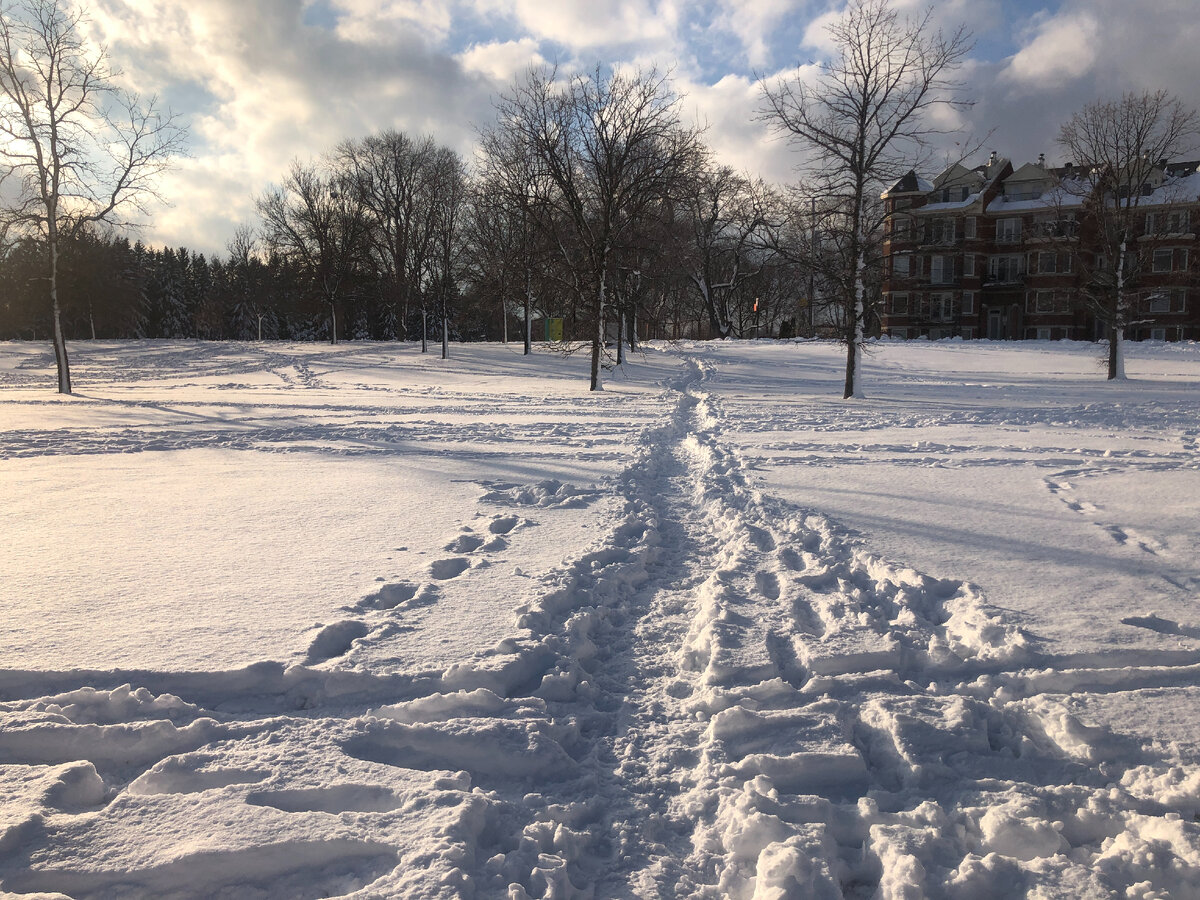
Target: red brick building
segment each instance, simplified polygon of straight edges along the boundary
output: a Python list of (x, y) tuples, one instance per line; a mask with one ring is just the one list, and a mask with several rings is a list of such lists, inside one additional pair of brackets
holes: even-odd
[[(885, 210), (882, 334), (905, 338), (1071, 339), (1094, 340), (1104, 336), (1104, 328), (1082, 300), (1080, 262), (1105, 264), (1081, 254), (1081, 234), (1087, 231), (1085, 194), (1072, 166), (1049, 170), (1042, 159), (1014, 169), (1010, 162), (993, 154), (986, 164), (971, 168), (954, 164), (929, 183), (912, 171), (882, 194)], [(1134, 313), (1126, 338), (1167, 340), (1200, 339), (1200, 262), (1192, 249), (1200, 219), (1200, 163), (1158, 164), (1149, 182), (1139, 186), (1136, 242), (1141, 271)]]

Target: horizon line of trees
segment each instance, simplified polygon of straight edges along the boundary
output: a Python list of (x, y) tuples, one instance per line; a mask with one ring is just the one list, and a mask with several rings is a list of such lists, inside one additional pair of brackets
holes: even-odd
[[(605, 262), (590, 273), (581, 272), (592, 198), (577, 196), (576, 219), (527, 174), (533, 164), (518, 157), (513, 135), (488, 130), (472, 170), (458, 154), (429, 135), (416, 137), (394, 130), (344, 142), (315, 163), (294, 162), (283, 179), (257, 199), (260, 222), (239, 228), (223, 254), (206, 255), (181, 247), (150, 247), (113, 229), (82, 229), (59, 243), (58, 293), (65, 338), (152, 338), (338, 340), (540, 340), (546, 317), (562, 318), (566, 341), (588, 341), (598, 320), (585, 281), (605, 277), (609, 333), (620, 328), (628, 343), (643, 338), (788, 336), (834, 325), (835, 311), (813, 309), (808, 292), (822, 282), (807, 263), (813, 232), (809, 198), (771, 187), (718, 162), (695, 138), (632, 215), (617, 220)], [(0, 339), (45, 339), (54, 326), (44, 300), (43, 245), (34, 235), (7, 241), (0, 254)], [(530, 182), (523, 193), (515, 183), (523, 165)]]

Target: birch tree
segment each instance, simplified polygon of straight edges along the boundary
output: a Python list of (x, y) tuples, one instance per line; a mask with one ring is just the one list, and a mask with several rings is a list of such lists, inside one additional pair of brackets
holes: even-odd
[(760, 82), (764, 104), (761, 116), (805, 153), (814, 168), (812, 179), (844, 222), (843, 261), (836, 285), (845, 314), (842, 339), (848, 349), (843, 397), (862, 397), (861, 362), (867, 316), (865, 291), (866, 269), (872, 262), (867, 251), (883, 220), (870, 212), (872, 198), (920, 161), (932, 137), (940, 132), (928, 115), (937, 105), (956, 104), (955, 84), (949, 77), (972, 47), (965, 27), (946, 35), (932, 27), (931, 10), (910, 19), (893, 10), (891, 0), (852, 0), (845, 14), (827, 29), (835, 49), (833, 57), (819, 65), (814, 75), (801, 68), (781, 80)]
[(1123, 345), (1127, 328), (1132, 322), (1147, 266), (1137, 238), (1155, 238), (1155, 228), (1145, 228), (1145, 206), (1151, 203), (1162, 214), (1173, 202), (1196, 199), (1174, 197), (1165, 163), (1195, 148), (1200, 129), (1198, 113), (1164, 91), (1125, 94), (1120, 100), (1091, 103), (1077, 112), (1061, 127), (1058, 142), (1075, 163), (1061, 182), (1059, 196), (1081, 198), (1080, 236), (1075, 248), (1082, 299), (1107, 329), (1107, 379), (1125, 380)]
[(10, 191), (15, 182), (15, 203), (4, 212), (4, 227), (36, 237), (44, 247), (44, 276), (51, 308), (58, 392), (71, 394), (71, 377), (59, 298), (59, 258), (61, 246), (95, 223), (128, 224), (124, 216), (145, 212), (147, 202), (157, 198), (156, 178), (182, 149), (186, 134), (169, 113), (161, 112), (154, 97), (145, 101), (119, 87), (120, 72), (112, 66), (106, 48), (89, 43), (82, 34), (85, 12), (68, 0), (25, 0), (0, 8), (0, 174)]

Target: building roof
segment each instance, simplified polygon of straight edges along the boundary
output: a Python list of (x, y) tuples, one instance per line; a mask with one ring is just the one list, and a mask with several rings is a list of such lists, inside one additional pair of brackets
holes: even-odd
[(934, 190), (934, 185), (916, 174), (914, 170), (910, 170), (881, 194), (881, 199), (886, 199), (893, 194), (910, 193), (925, 193)]

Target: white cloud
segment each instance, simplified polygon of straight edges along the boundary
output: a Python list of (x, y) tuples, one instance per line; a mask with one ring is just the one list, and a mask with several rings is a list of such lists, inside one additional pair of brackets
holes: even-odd
[(457, 58), (468, 72), (477, 72), (496, 82), (507, 84), (531, 66), (541, 65), (546, 61), (539, 51), (537, 41), (527, 37), (520, 40), (475, 44), (462, 53), (458, 54)]
[(773, 29), (788, 15), (795, 14), (800, 6), (804, 5), (805, 0), (760, 0), (749, 4), (741, 0), (721, 0), (720, 7), (722, 11), (713, 26), (733, 34), (740, 40), (750, 65), (756, 68), (763, 67), (771, 63), (768, 39)]
[[(798, 154), (756, 118), (760, 90), (749, 70), (789, 66), (795, 58), (771, 60), (781, 33), (805, 34), (803, 54), (821, 55), (829, 47), (824, 28), (845, 7), (845, 0), (708, 0), (553, 0), (192, 0), (90, 0), (96, 38), (109, 44), (129, 83), (145, 93), (157, 93), (191, 120), (193, 159), (184, 160), (163, 182), (163, 192), (175, 206), (157, 213), (145, 240), (220, 251), (237, 225), (253, 219), (253, 199), (284, 173), (291, 158), (312, 158), (343, 139), (390, 127), (433, 135), (465, 153), (473, 142), (472, 124), (491, 119), (491, 98), (530, 63), (559, 56), (564, 72), (588, 70), (598, 61), (618, 67), (671, 68), (686, 111), (710, 124), (705, 139), (724, 162), (777, 181), (794, 181)], [(1200, 23), (1191, 0), (1166, 0), (1138, 7), (1125, 0), (1063, 0), (1056, 14), (1034, 19), (1014, 55), (1000, 63), (970, 63), (960, 72), (977, 104), (962, 118), (939, 118), (940, 126), (980, 134), (997, 131), (988, 147), (1019, 160), (1054, 154), (1053, 139), (1061, 122), (1082, 104), (1128, 91), (1163, 87), (1189, 99), (1200, 79)], [(998, 0), (944, 0), (934, 10), (935, 23), (951, 31), (960, 22), (994, 22), (1006, 6)], [(926, 0), (902, 0), (902, 15), (923, 11)]]
[(334, 0), (333, 5), (339, 14), (337, 30), (339, 36), (345, 40), (364, 43), (383, 43), (404, 30), (415, 30), (428, 40), (439, 43), (445, 40), (451, 28), (451, 5), (443, 0)]
[(1077, 78), (1089, 72), (1097, 58), (1097, 51), (1100, 45), (1100, 22), (1090, 12), (1073, 12), (1046, 18), (1036, 25), (1032, 40), (1013, 56), (1003, 74), (1007, 79), (1032, 86), (1043, 84), (1048, 80)]
[(535, 37), (552, 40), (576, 51), (584, 51), (599, 47), (668, 43), (674, 38), (679, 22), (679, 11), (673, 0), (665, 0), (655, 3), (650, 0), (579, 0), (509, 0), (499, 4)]
[(731, 74), (710, 85), (682, 80), (676, 85), (685, 96), (682, 109), (686, 118), (707, 127), (703, 139), (721, 161), (737, 169), (775, 181), (790, 181), (794, 179), (795, 154), (786, 142), (774, 136), (768, 123), (756, 120), (761, 104), (761, 92), (758, 82), (751, 77)]

